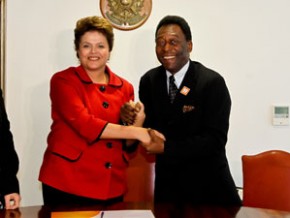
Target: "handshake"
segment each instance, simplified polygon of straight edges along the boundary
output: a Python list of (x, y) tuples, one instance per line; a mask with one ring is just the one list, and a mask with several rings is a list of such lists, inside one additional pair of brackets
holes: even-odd
[(149, 128), (147, 129), (142, 127), (146, 117), (146, 115), (144, 111), (144, 105), (140, 102), (134, 103), (136, 102), (131, 101), (126, 103), (121, 107), (121, 111), (120, 113), (121, 119), (125, 125), (139, 127), (140, 129), (140, 133), (138, 137), (138, 139), (141, 143), (141, 145), (145, 148), (148, 153), (153, 154), (163, 153), (164, 152), (164, 148), (165, 136), (161, 133), (156, 130)]

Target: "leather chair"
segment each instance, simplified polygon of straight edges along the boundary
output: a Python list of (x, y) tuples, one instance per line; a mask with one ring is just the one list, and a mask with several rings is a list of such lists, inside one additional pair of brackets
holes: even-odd
[(290, 153), (285, 151), (277, 150), (270, 150), (254, 155), (242, 155), (243, 181), (243, 206), (264, 208), (288, 211), (290, 211)]
[(127, 184), (128, 188), (127, 192), (124, 197), (124, 202), (153, 202), (154, 181), (155, 175), (155, 171), (154, 167), (155, 163), (155, 156), (147, 154), (145, 150), (142, 146), (139, 146), (137, 151), (134, 157), (130, 160), (129, 165), (127, 169)]

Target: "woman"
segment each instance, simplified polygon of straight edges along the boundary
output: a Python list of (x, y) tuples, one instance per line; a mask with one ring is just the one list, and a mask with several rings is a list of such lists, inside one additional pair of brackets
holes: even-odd
[[(126, 181), (125, 172), (128, 162), (128, 155), (137, 146), (131, 143), (136, 139), (144, 143), (150, 143), (150, 137), (147, 130), (141, 127), (145, 117), (143, 107), (139, 103), (140, 109), (135, 126), (126, 126), (120, 125), (120, 108), (126, 102), (134, 99), (133, 86), (127, 81), (113, 73), (106, 64), (109, 59), (113, 46), (114, 35), (112, 26), (106, 19), (95, 16), (80, 19), (76, 24), (74, 41), (76, 53), (81, 65), (75, 67), (71, 67), (54, 75), (51, 80), (51, 88), (50, 92), (53, 121), (48, 139), (48, 146), (45, 152), (40, 172), (39, 179), (43, 184), (43, 192), (44, 204), (52, 206), (63, 205), (72, 205), (107, 204), (121, 201), (126, 189)], [(132, 139), (126, 143), (123, 139)]]
[(4, 208), (9, 209), (16, 209), (20, 206), (21, 197), (19, 193), (19, 184), (16, 175), (18, 171), (19, 163), (18, 157), (14, 147), (13, 137), (10, 129), (10, 125), (5, 108), (4, 101), (2, 95), (2, 91), (0, 88), (0, 145), (1, 143), (0, 150), (0, 209)]

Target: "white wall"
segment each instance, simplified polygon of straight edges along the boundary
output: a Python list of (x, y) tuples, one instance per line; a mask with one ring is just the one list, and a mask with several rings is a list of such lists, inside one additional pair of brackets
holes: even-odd
[[(113, 70), (133, 83), (137, 92), (139, 78), (146, 70), (157, 65), (154, 50), (154, 32), (159, 19), (168, 14), (174, 14), (181, 15), (186, 18), (192, 28), (194, 47), (192, 58), (221, 73), (225, 78), (231, 93), (233, 103), (227, 153), (234, 178), (238, 186), (242, 186), (241, 155), (255, 153), (269, 149), (282, 149), (290, 151), (290, 141), (289, 126), (283, 127), (272, 127), (271, 122), (271, 106), (276, 103), (290, 104), (290, 67), (289, 63), (290, 51), (290, 28), (289, 24), (290, 16), (289, 12), (290, 0), (265, 1), (261, 0), (221, 0), (217, 1), (209, 0), (153, 0), (153, 7), (151, 15), (145, 24), (136, 30), (130, 31), (115, 30), (116, 41), (110, 61), (110, 65)], [(20, 160), (20, 170), (18, 174), (21, 186), (22, 199), (22, 206), (42, 204), (40, 184), (37, 179), (43, 153), (46, 146), (46, 137), (49, 131), (50, 121), (49, 81), (53, 73), (72, 65), (78, 65), (73, 48), (73, 31), (76, 20), (82, 17), (90, 15), (101, 15), (98, 0), (7, 0), (7, 51), (6, 104), (15, 140), (15, 144)]]

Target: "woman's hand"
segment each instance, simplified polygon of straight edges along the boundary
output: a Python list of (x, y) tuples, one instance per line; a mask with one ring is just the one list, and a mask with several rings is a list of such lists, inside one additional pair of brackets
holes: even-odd
[(152, 129), (148, 129), (148, 132), (151, 138), (151, 141), (149, 145), (146, 145), (146, 149), (148, 153), (153, 154), (157, 154), (164, 153), (164, 148), (165, 144), (164, 144), (166, 140), (165, 136), (161, 133), (157, 131)]
[(166, 140), (164, 135), (156, 130), (151, 129), (147, 129), (147, 133), (150, 138), (148, 142), (148, 138), (144, 137), (145, 140), (139, 140), (141, 141), (141, 145), (145, 148), (148, 153), (153, 154), (159, 154), (164, 152), (164, 144), (165, 140)]
[(134, 107), (135, 115), (135, 119), (133, 125), (139, 127), (143, 126), (144, 121), (146, 117), (144, 110), (145, 109), (143, 104), (142, 102), (133, 103)]

